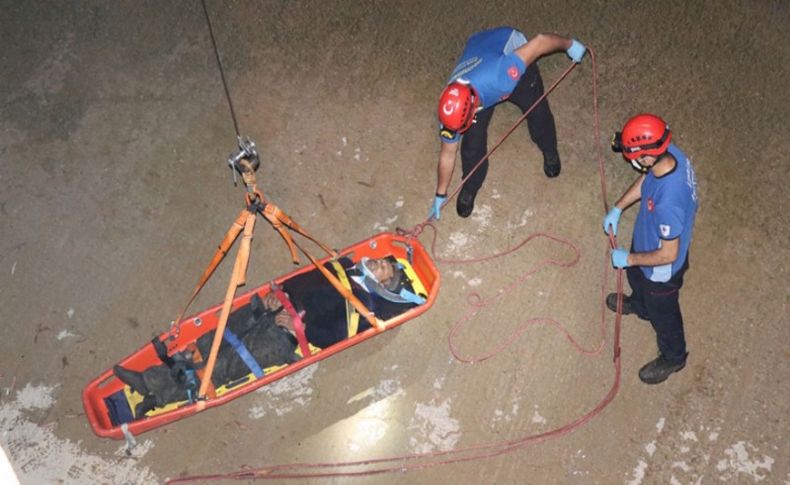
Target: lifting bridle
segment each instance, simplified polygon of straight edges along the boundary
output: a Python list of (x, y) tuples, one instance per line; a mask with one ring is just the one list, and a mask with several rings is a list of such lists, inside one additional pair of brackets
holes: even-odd
[[(246, 206), (237, 217), (225, 235), (209, 264), (204, 271), (185, 306), (174, 321), (167, 340), (171, 341), (177, 339), (180, 334), (180, 328), (187, 309), (210, 278), (237, 239), (242, 235), (233, 270), (226, 292), (209, 354), (206, 360), (206, 366), (202, 376), (198, 398), (202, 400), (206, 398), (217, 356), (231, 310), (237, 287), (246, 284), (246, 274), (257, 215), (264, 217), (280, 235), (287, 245), (294, 265), (300, 263), (297, 248), (301, 251), (339, 293), (348, 301), (351, 306), (375, 328), (380, 331), (384, 329), (383, 323), (354, 295), (352, 289), (343, 283), (296, 240), (291, 233), (295, 232), (315, 243), (335, 261), (338, 257), (337, 252), (331, 249), (313, 236), (278, 207), (267, 200), (257, 185), (255, 174), (257, 166), (257, 155), (253, 143), (239, 139), (241, 157), (237, 154), (232, 156), (233, 165), (241, 174), (247, 190), (245, 196)], [(298, 340), (305, 356), (310, 355), (303, 329)], [(287, 295), (276, 293), (281, 300)]]

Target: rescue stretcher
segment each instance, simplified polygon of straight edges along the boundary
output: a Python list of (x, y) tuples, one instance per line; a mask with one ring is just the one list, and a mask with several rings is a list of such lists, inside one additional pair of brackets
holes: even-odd
[[(123, 423), (118, 418), (118, 406), (129, 406), (123, 412), (132, 413), (136, 403), (143, 398), (114, 376), (112, 368), (108, 369), (87, 385), (82, 396), (86, 416), (94, 432), (101, 437), (123, 439), (126, 431), (136, 435), (196, 414), (207, 409), (219, 406), (285, 377), (310, 365), (349, 348), (420, 315), (432, 306), (438, 294), (440, 275), (429, 254), (419, 241), (391, 233), (381, 233), (337, 252), (339, 257), (347, 257), (356, 263), (364, 257), (375, 258), (395, 257), (400, 262), (415, 291), (425, 297), (425, 303), (415, 306), (392, 318), (323, 349), (311, 348), (306, 357), (299, 345), (295, 351), (301, 359), (290, 364), (264, 369), (263, 376), (259, 378), (252, 374), (214, 389), (202, 399), (173, 403), (149, 412), (144, 416), (135, 416), (133, 420)], [(195, 343), (199, 337), (217, 328), (222, 304), (218, 304), (181, 320), (176, 336), (170, 329), (159, 336), (160, 340), (167, 343), (167, 354), (182, 352)], [(233, 299), (232, 308), (236, 309), (248, 305), (254, 293), (262, 297), (290, 278), (315, 269), (315, 265), (310, 264), (237, 296)], [(162, 363), (152, 344), (146, 344), (118, 363), (125, 368), (140, 371)], [(333, 259), (328, 256), (318, 261), (322, 265)]]

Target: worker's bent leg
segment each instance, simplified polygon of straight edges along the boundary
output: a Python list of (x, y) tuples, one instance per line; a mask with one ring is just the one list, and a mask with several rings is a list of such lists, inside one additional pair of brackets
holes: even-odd
[[(531, 139), (543, 153), (557, 153), (557, 137), (554, 117), (550, 109), (548, 99), (544, 98), (527, 117), (527, 124)], [(544, 93), (544, 87), (538, 66), (534, 64), (529, 66), (508, 100), (517, 105), (524, 114)]]
[[(464, 178), (470, 173), (487, 152), (487, 135), (488, 127), (494, 111), (494, 106), (479, 112), (476, 117), (476, 121), (467, 132), (463, 135), (461, 143), (462, 174)], [(482, 186), (487, 174), (488, 166), (488, 160), (486, 159), (464, 185), (464, 190), (476, 194)]]

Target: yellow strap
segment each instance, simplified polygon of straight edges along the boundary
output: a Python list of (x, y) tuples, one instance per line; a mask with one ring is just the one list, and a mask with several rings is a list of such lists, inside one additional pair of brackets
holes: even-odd
[(396, 258), (399, 263), (403, 266), (403, 270), (410, 281), (415, 294), (419, 295), (423, 295), (427, 297), (428, 293), (422, 282), (414, 269), (407, 259), (400, 258)]
[[(346, 299), (346, 311), (348, 330), (348, 337), (352, 337), (358, 333), (359, 321), (360, 314), (355, 309), (351, 308), (348, 301)], [(343, 266), (337, 261), (332, 261), (332, 264), (337, 274), (338, 278), (347, 290), (351, 291), (351, 285)]]

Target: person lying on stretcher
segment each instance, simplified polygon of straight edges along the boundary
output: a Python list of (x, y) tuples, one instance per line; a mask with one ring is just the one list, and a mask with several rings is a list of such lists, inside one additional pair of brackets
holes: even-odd
[[(295, 352), (297, 346), (292, 315), (285, 310), (274, 293), (270, 291), (262, 299), (255, 293), (248, 304), (230, 313), (211, 379), (216, 388), (252, 374), (261, 377), (265, 368), (296, 362), (300, 357)], [(316, 347), (325, 348), (371, 327), (366, 318), (353, 318), (359, 324), (356, 329), (351, 325), (353, 309), (319, 271), (314, 269), (283, 282), (281, 287), (295, 309), (301, 316), (307, 340)], [(424, 297), (414, 294), (409, 280), (399, 263), (392, 257), (380, 259), (363, 258), (357, 265), (348, 258), (341, 258), (338, 265), (326, 264), (327, 269), (338, 275), (344, 273), (354, 295), (381, 320), (388, 320), (425, 301)], [(179, 352), (169, 356), (163, 343), (156, 339), (152, 342), (163, 364), (136, 371), (116, 365), (113, 369), (115, 376), (145, 398), (135, 408), (135, 415), (138, 420), (148, 411), (174, 402), (192, 401), (200, 385), (199, 379), (196, 375), (195, 355), (191, 351)], [(204, 360), (208, 357), (215, 331), (210, 331), (197, 339), (197, 350)]]

